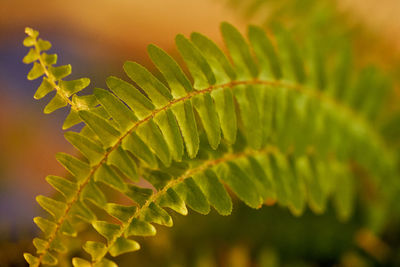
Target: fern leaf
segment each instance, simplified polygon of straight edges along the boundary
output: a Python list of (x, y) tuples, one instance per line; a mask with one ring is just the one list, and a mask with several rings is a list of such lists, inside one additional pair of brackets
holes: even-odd
[(150, 147), (165, 166), (169, 166), (171, 162), (171, 156), (169, 151), (168, 146), (160, 130), (151, 118), (148, 123), (138, 126), (137, 131), (138, 136), (140, 136), (145, 143)]
[(236, 79), (236, 74), (226, 56), (214, 42), (209, 39), (205, 36), (199, 33), (191, 33), (191, 40), (201, 52), (204, 56), (204, 58), (208, 63), (211, 68), (216, 80), (216, 84), (224, 84)]
[[(62, 80), (71, 74), (71, 65), (54, 66), (57, 62), (57, 54), (48, 54), (44, 52), (51, 48), (50, 42), (38, 38), (39, 33), (30, 28), (26, 28), (25, 31), (28, 36), (24, 40), (23, 44), (28, 47), (32, 47), (22, 61), (26, 64), (33, 63), (33, 67), (28, 74), (28, 80), (34, 80), (44, 75), (45, 76), (42, 81), (34, 96), (35, 99), (41, 99), (51, 92), (55, 90), (56, 94), (45, 108), (43, 113), (51, 113), (70, 104), (71, 109), (71, 113), (81, 109), (71, 99), (71, 97), (85, 88), (90, 84), (90, 80), (87, 78), (81, 78), (76, 80), (68, 81)], [(65, 124), (65, 127), (70, 127), (80, 122), (77, 117), (74, 123), (69, 122)]]
[(156, 204), (157, 204), (161, 207), (166, 207), (171, 209), (182, 215), (187, 215), (188, 213), (185, 203), (178, 195), (176, 191), (171, 188), (169, 188), (164, 195), (159, 198)]
[(106, 247), (103, 243), (91, 241), (88, 241), (84, 244), (83, 249), (91, 256), (92, 260), (96, 260), (105, 252), (106, 248)]
[(193, 88), (189, 80), (174, 59), (170, 56), (164, 51), (160, 48), (154, 45), (148, 45), (148, 53), (151, 59), (156, 66), (165, 78), (168, 84), (172, 94), (174, 98), (179, 98), (185, 96), (189, 92), (193, 91)]
[(44, 234), (46, 238), (51, 235), (51, 233), (55, 230), (56, 226), (57, 225), (53, 222), (44, 218), (40, 217), (36, 217), (33, 219), (35, 223)]
[(221, 138), (221, 127), (219, 121), (218, 115), (211, 96), (208, 92), (203, 95), (194, 96), (192, 101), (195, 108), (199, 115), (202, 124), (208, 139), (209, 144), (213, 149), (217, 148), (220, 142)]
[(109, 92), (103, 89), (95, 88), (94, 90), (94, 94), (96, 98), (106, 111), (114, 120), (118, 125), (119, 130), (124, 131), (128, 130), (137, 119), (134, 113), (115, 96)]
[(94, 175), (94, 179), (97, 183), (98, 182), (100, 181), (115, 189), (121, 192), (123, 192), (127, 190), (127, 186), (124, 182), (121, 176), (109, 166), (105, 164), (104, 164), (99, 167), (99, 168)]
[(137, 219), (135, 218), (131, 220), (131, 221), (125, 232), (125, 236), (127, 237), (134, 236), (154, 236), (156, 233), (156, 228), (151, 224), (143, 220)]
[(121, 237), (119, 237), (116, 241), (114, 245), (110, 248), (110, 255), (114, 257), (118, 256), (125, 253), (132, 252), (133, 252), (140, 249), (140, 245), (135, 241)]
[(244, 38), (237, 29), (230, 24), (225, 22), (221, 24), (221, 32), (224, 39), (226, 45), (230, 53), (230, 55), (235, 66), (237, 75), (237, 80), (246, 80), (258, 77), (258, 68), (251, 55), (249, 47), (246, 42)]
[[(258, 181), (256, 176), (251, 177), (244, 175), (242, 168), (249, 171), (254, 175), (258, 172), (250, 167), (238, 167), (243, 166), (244, 162), (257, 161), (257, 166), (264, 166), (265, 160), (270, 161), (267, 165), (275, 169), (276, 174), (283, 175), (289, 174), (294, 177), (297, 170), (284, 167), (290, 164), (290, 158), (287, 158), (275, 148), (271, 147), (267, 147), (257, 151), (253, 150), (248, 150), (234, 154), (228, 152), (219, 156), (219, 157), (206, 160), (192, 168), (189, 167), (183, 174), (166, 182), (163, 187), (158, 186), (159, 190), (155, 194), (151, 194), (143, 204), (128, 221), (128, 223), (124, 222), (119, 235), (123, 233), (127, 236), (155, 235), (155, 230), (150, 223), (154, 223), (168, 226), (172, 226), (172, 221), (165, 211), (155, 204), (158, 200), (164, 198), (166, 192), (172, 188), (176, 189), (178, 194), (186, 203), (192, 209), (201, 213), (208, 213), (209, 209), (203, 202), (205, 201), (211, 204), (222, 214), (230, 212), (231, 204), (230, 197), (222, 186), (221, 182), (227, 182), (230, 187), (245, 201), (252, 206), (257, 207), (262, 203), (263, 199), (256, 186)], [(293, 194), (297, 194), (302, 191), (295, 188), (304, 185), (301, 177), (288, 183), (281, 179), (281, 184), (275, 184), (274, 189), (270, 188), (271, 191), (284, 191), (289, 200), (285, 203), (280, 204), (287, 205), (297, 216), (304, 208)], [(107, 243), (108, 250), (116, 241), (112, 241)], [(331, 169), (334, 174), (338, 170), (336, 167)], [(331, 183), (339, 184), (341, 180), (336, 180)], [(277, 176), (272, 176), (274, 181), (276, 181)], [(331, 164), (329, 163), (319, 162), (319, 164)], [(207, 188), (207, 184), (213, 184)], [(245, 188), (250, 189), (254, 191), (245, 190)], [(230, 175), (225, 175), (227, 171)], [(202, 193), (202, 197), (197, 195)], [(274, 154), (273, 158), (269, 157)], [(221, 186), (215, 187), (216, 184)]]
[(102, 157), (105, 152), (103, 148), (95, 142), (94, 142), (88, 138), (78, 133), (74, 132), (66, 132), (64, 135), (67, 141), (71, 143), (75, 148), (81, 152), (83, 156), (88, 159), (91, 165), (93, 165), (98, 164)]
[(65, 168), (67, 170), (73, 175), (78, 182), (82, 182), (82, 181), (90, 172), (90, 166), (86, 163), (70, 155), (63, 153), (57, 153), (56, 158)]
[(121, 145), (124, 149), (130, 152), (142, 162), (156, 169), (157, 163), (155, 156), (150, 150), (149, 148), (138, 135), (133, 132), (125, 138), (124, 139)]
[(172, 159), (176, 161), (181, 161), (184, 153), (184, 147), (183, 142), (178, 124), (176, 118), (173, 114), (171, 110), (160, 111), (154, 118), (154, 121), (160, 129), (164, 137), (171, 155)]
[[(82, 153), (82, 160), (60, 152), (56, 159), (73, 175), (73, 180), (51, 176), (47, 178), (56, 190), (62, 191), (65, 199), (60, 200), (39, 196), (38, 203), (54, 217), (46, 221), (37, 218), (39, 227), (44, 229), (46, 240), (36, 241), (39, 256), (25, 255), (30, 265), (57, 264), (52, 253), (62, 250), (57, 244), (60, 234), (73, 236), (77, 235), (71, 219), (87, 222), (106, 239), (106, 243), (86, 243), (84, 248), (93, 257), (91, 262), (77, 258), (73, 259), (73, 265), (112, 266), (116, 265), (103, 257), (108, 253), (114, 256), (139, 249), (138, 243), (126, 237), (155, 235), (154, 223), (171, 227), (173, 223), (168, 208), (186, 216), (188, 208), (206, 215), (212, 205), (220, 214), (227, 215), (232, 211), (232, 201), (224, 186), (229, 187), (236, 196), (252, 208), (259, 208), (267, 199), (289, 208), (296, 215), (301, 215), (307, 203), (316, 213), (322, 212), (331, 196), (335, 196), (340, 216), (349, 216), (351, 209), (351, 189), (346, 194), (346, 199), (338, 200), (341, 179), (325, 179), (326, 173), (343, 173), (348, 170), (346, 163), (350, 158), (379, 176), (393, 171), (393, 156), (376, 131), (369, 125), (362, 112), (368, 107), (373, 110), (366, 97), (360, 98), (355, 105), (347, 106), (319, 89), (306, 87), (309, 79), (297, 46), (282, 29), (283, 44), (278, 45), (288, 57), (277, 55), (266, 35), (254, 26), (249, 29), (251, 48), (242, 35), (230, 24), (224, 22), (220, 28), (234, 66), (232, 67), (224, 53), (210, 40), (199, 34), (193, 34), (190, 40), (180, 34), (176, 39), (177, 46), (193, 77), (193, 85), (175, 60), (161, 49), (153, 45), (148, 48), (150, 57), (169, 85), (164, 84), (138, 63), (128, 62), (123, 66), (126, 72), (139, 88), (116, 77), (108, 77), (107, 85), (111, 91), (96, 88), (93, 95), (79, 96), (75, 94), (85, 85), (85, 80), (70, 84), (64, 99), (71, 107), (71, 112), (64, 125), (69, 126), (84, 120), (85, 126), (80, 133), (67, 133), (66, 138)], [(103, 186), (113, 188), (133, 201), (128, 207), (110, 201), (102, 190)], [(50, 73), (46, 81), (57, 81), (57, 86), (70, 71), (68, 67), (42, 69)], [(116, 219), (118, 223), (97, 218), (96, 211), (85, 202), (90, 202)], [(139, 176), (151, 183), (155, 190), (136, 184)], [(341, 161), (329, 168), (331, 154), (338, 154)], [(30, 44), (37, 36), (35, 32), (30, 32), (31, 36), (25, 43)], [(39, 95), (43, 95), (50, 87), (46, 84)], [(309, 154), (310, 149), (323, 161)], [(27, 62), (37, 57), (29, 55)], [(48, 48), (47, 44), (41, 42), (41, 47)], [(35, 71), (32, 78), (40, 74)]]
[(77, 184), (66, 179), (61, 177), (51, 175), (46, 177), (47, 182), (51, 185), (65, 197), (66, 201), (70, 201), (73, 198), (77, 191)]
[(183, 182), (175, 186), (174, 189), (182, 200), (193, 210), (199, 213), (204, 214), (208, 214), (210, 210), (210, 207), (205, 196), (193, 179), (189, 178), (191, 179), (187, 179)]
[(124, 69), (128, 76), (142, 88), (147, 95), (154, 104), (156, 108), (160, 108), (166, 105), (170, 101), (172, 100), (172, 96), (169, 90), (156, 78), (144, 67), (134, 62), (126, 62), (124, 65)]
[(177, 35), (176, 40), (176, 45), (179, 51), (187, 65), (191, 74), (194, 79), (194, 83), (193, 87), (197, 90), (205, 89), (215, 84), (216, 80), (210, 66), (201, 53), (187, 38), (182, 35)]
[(219, 214), (224, 215), (229, 215), (232, 210), (232, 201), (224, 187), (214, 172), (210, 170), (208, 170), (203, 173), (198, 174), (193, 176), (195, 183), (199, 186), (201, 190), (204, 194), (207, 200), (216, 210)]
[(79, 115), (83, 120), (90, 128), (99, 138), (103, 144), (105, 148), (107, 148), (111, 147), (116, 144), (120, 135), (120, 132), (111, 125), (108, 121), (92, 112), (84, 110), (78, 112)]
[[(182, 70), (179, 66), (169, 55), (159, 48), (151, 44), (148, 48), (149, 55), (153, 62), (163, 75), (167, 82), (174, 98), (179, 98), (181, 99), (194, 89), (193, 88), (188, 79), (184, 74)], [(180, 128), (187, 152), (192, 159), (196, 155), (199, 144), (199, 139), (192, 106), (191, 101), (183, 101), (185, 102), (176, 104), (171, 110), (175, 117)]]
[(248, 37), (249, 35), (249, 40), (253, 48), (257, 58), (259, 60), (260, 72), (259, 78), (267, 78), (273, 76), (277, 80), (282, 79), (282, 72), (280, 62), (273, 46), (271, 42), (262, 29), (258, 27), (254, 26), (249, 26), (249, 30)]
[(108, 77), (107, 80), (107, 85), (110, 89), (113, 92), (131, 108), (139, 119), (143, 119), (150, 115), (155, 108), (152, 102), (147, 98), (137, 89), (132, 85), (118, 78), (114, 77)]
[(139, 181), (138, 180), (138, 174), (137, 167), (135, 162), (124, 149), (122, 149), (121, 146), (111, 152), (108, 158), (108, 162), (114, 166), (118, 169), (130, 179), (135, 182)]
[(306, 75), (304, 63), (297, 46), (295, 45), (294, 41), (288, 32), (279, 25), (275, 25), (275, 33), (277, 37), (278, 41), (278, 46), (283, 47), (284, 54), (283, 52), (284, 58), (288, 61), (286, 67), (288, 72), (292, 73), (293, 77), (298, 83), (303, 84), (305, 83), (307, 78)]

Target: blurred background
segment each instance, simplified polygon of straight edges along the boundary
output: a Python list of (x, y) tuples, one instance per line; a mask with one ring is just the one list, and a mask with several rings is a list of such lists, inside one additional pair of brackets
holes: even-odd
[[(136, 61), (153, 69), (146, 54), (146, 46), (153, 42), (175, 56), (174, 38), (179, 32), (188, 35), (194, 31), (202, 32), (221, 45), (219, 27), (220, 21), (228, 21), (244, 31), (248, 23), (263, 24), (275, 19), (288, 26), (299, 35), (313, 27), (323, 32), (330, 29), (339, 36), (350, 38), (355, 49), (357, 64), (378, 64), (393, 77), (395, 87), (387, 109), (395, 112), (399, 110), (400, 85), (400, 0), (285, 0), (281, 1), (271, 0), (149, 0), (145, 1), (125, 0), (109, 1), (105, 0), (89, 1), (0, 0), (0, 262), (0, 266), (26, 266), (21, 253), (32, 249), (31, 241), (38, 231), (31, 219), (41, 212), (34, 199), (37, 194), (51, 194), (52, 190), (45, 182), (44, 177), (49, 174), (63, 175), (64, 171), (56, 162), (54, 155), (60, 151), (73, 153), (71, 146), (64, 140), (61, 125), (67, 112), (62, 110), (46, 115), (41, 112), (48, 100), (35, 101), (32, 96), (40, 81), (27, 81), (26, 76), (30, 68), (21, 61), (28, 50), (22, 44), (26, 25), (40, 31), (40, 36), (53, 44), (52, 52), (58, 54), (59, 64), (71, 64), (73, 69), (72, 77), (90, 77), (91, 87), (105, 87), (105, 78), (109, 75), (124, 77), (122, 65), (125, 60)], [(232, 216), (224, 217), (213, 214), (206, 216), (194, 214), (174, 218), (175, 226), (171, 229), (158, 228), (159, 234), (154, 238), (142, 239), (143, 251), (118, 258), (122, 266), (133, 266), (132, 260), (142, 266), (373, 266), (400, 266), (400, 228), (396, 221), (385, 225), (379, 238), (359, 223), (361, 215), (356, 212), (352, 220), (346, 223), (339, 222), (331, 211), (319, 216), (307, 212), (300, 220), (277, 207), (265, 207), (257, 211), (251, 210), (238, 202)], [(399, 146), (397, 131), (389, 130), (389, 137), (395, 146)]]

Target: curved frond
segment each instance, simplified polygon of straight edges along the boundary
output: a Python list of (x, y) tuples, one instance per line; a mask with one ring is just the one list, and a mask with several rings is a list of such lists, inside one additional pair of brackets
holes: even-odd
[[(228, 23), (222, 23), (221, 30), (229, 54), (225, 54), (209, 38), (197, 33), (192, 34), (190, 39), (178, 34), (176, 44), (190, 72), (193, 83), (170, 55), (153, 44), (148, 47), (149, 56), (165, 78), (166, 85), (138, 63), (126, 62), (123, 69), (135, 85), (116, 77), (109, 77), (106, 82), (109, 90), (95, 88), (93, 95), (68, 97), (72, 116), (78, 116), (72, 122), (84, 121), (85, 125), (81, 132), (67, 132), (65, 138), (82, 153), (79, 158), (66, 154), (58, 154), (57, 159), (71, 175), (71, 179), (53, 176), (47, 177), (48, 182), (64, 196), (62, 200), (39, 196), (38, 203), (50, 214), (50, 218), (35, 219), (35, 223), (44, 231), (45, 238), (35, 242), (38, 256), (26, 254), (25, 259), (33, 266), (58, 264), (54, 253), (63, 252), (59, 241), (63, 235), (77, 236), (74, 224), (76, 220), (89, 223), (107, 242), (87, 241), (83, 247), (91, 256), (91, 262), (78, 258), (73, 259), (74, 266), (115, 266), (104, 257), (108, 252), (112, 257), (139, 249), (141, 245), (128, 237), (154, 235), (156, 230), (153, 224), (172, 226), (172, 219), (165, 207), (184, 215), (188, 214), (187, 208), (206, 215), (212, 205), (221, 215), (229, 215), (232, 209), (232, 200), (224, 187), (228, 187), (240, 199), (252, 208), (258, 208), (266, 201), (286, 206), (296, 215), (300, 215), (307, 205), (317, 213), (323, 212), (329, 197), (333, 199), (343, 220), (351, 214), (354, 189), (349, 161), (355, 161), (376, 176), (378, 185), (390, 186), (390, 179), (395, 173), (395, 158), (369, 120), (369, 114), (375, 114), (380, 107), (372, 98), (382, 93), (384, 78), (375, 70), (367, 70), (375, 76), (360, 74), (360, 84), (346, 93), (348, 101), (335, 97), (325, 89), (335, 82), (321, 64), (317, 64), (319, 71), (310, 73), (297, 45), (282, 28), (278, 34), (278, 51), (263, 30), (252, 25), (249, 29), (250, 46), (240, 32)], [(105, 185), (131, 200), (130, 205), (113, 202), (103, 190)], [(97, 219), (96, 209), (101, 209), (118, 221)], [(139, 176), (148, 181), (155, 189), (141, 186), (137, 183)], [(30, 40), (39, 48), (36, 32), (28, 31)], [(57, 91), (62, 78), (49, 74)], [(324, 88), (315, 88), (316, 83)]]
[(57, 92), (44, 109), (44, 113), (48, 114), (66, 106), (70, 106), (71, 110), (63, 125), (64, 130), (82, 121), (77, 114), (78, 110), (87, 109), (90, 107), (94, 107), (96, 103), (90, 103), (87, 98), (80, 99), (77, 93), (88, 87), (90, 83), (90, 79), (84, 78), (66, 81), (65, 78), (71, 74), (72, 70), (71, 65), (54, 66), (57, 62), (58, 54), (48, 54), (44, 51), (51, 50), (51, 43), (38, 37), (40, 33), (30, 28), (26, 28), (24, 32), (28, 35), (23, 42), (24, 46), (31, 47), (27, 55), (22, 59), (25, 64), (34, 64), (27, 76), (28, 80), (34, 80), (44, 76), (40, 85), (34, 95), (34, 99), (41, 99), (53, 91)]

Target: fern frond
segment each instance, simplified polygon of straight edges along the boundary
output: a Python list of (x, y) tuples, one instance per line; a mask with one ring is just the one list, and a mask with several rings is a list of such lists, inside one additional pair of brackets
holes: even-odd
[[(113, 257), (139, 249), (139, 245), (129, 238), (136, 236), (151, 236), (157, 234), (153, 223), (172, 227), (172, 220), (165, 208), (169, 208), (185, 216), (187, 212), (185, 204), (195, 211), (204, 214), (209, 213), (211, 204), (221, 215), (230, 215), (232, 208), (232, 201), (223, 184), (230, 188), (240, 199), (253, 208), (259, 208), (266, 201), (277, 201), (280, 205), (289, 207), (295, 215), (300, 215), (304, 209), (307, 202), (315, 212), (321, 213), (325, 208), (328, 196), (333, 196), (341, 218), (346, 218), (350, 213), (352, 208), (353, 186), (353, 178), (346, 167), (337, 162), (330, 162), (316, 161), (312, 155), (296, 158), (283, 155), (276, 147), (268, 146), (258, 150), (247, 149), (240, 152), (228, 152), (219, 154), (214, 151), (209, 151), (210, 158), (194, 162), (190, 159), (187, 166), (178, 165), (179, 171), (172, 175), (169, 169), (161, 170), (149, 170), (145, 177), (157, 188), (156, 192), (149, 191), (144, 200), (132, 197), (133, 201), (138, 201), (139, 208), (129, 209), (113, 204), (113, 209), (105, 208), (110, 215), (119, 220), (121, 224), (112, 224), (98, 221), (94, 225), (95, 229), (108, 240), (106, 244), (96, 243), (96, 249), (92, 247), (93, 242), (89, 240), (84, 247), (91, 247), (91, 251), (86, 250), (92, 257), (91, 265), (101, 264), (105, 255), (109, 252)], [(74, 262), (85, 262), (85, 260), (75, 258)], [(343, 189), (343, 180), (349, 185)]]
[[(175, 43), (193, 78), (192, 83), (173, 58), (161, 49), (153, 45), (148, 48), (149, 56), (165, 78), (167, 86), (139, 64), (130, 61), (124, 64), (125, 73), (142, 89), (116, 77), (109, 77), (106, 82), (110, 90), (95, 89), (93, 95), (76, 96), (71, 105), (79, 105), (72, 113), (86, 124), (80, 133), (70, 132), (65, 135), (66, 139), (82, 153), (81, 159), (61, 153), (56, 157), (74, 179), (49, 176), (46, 180), (64, 195), (63, 201), (39, 196), (38, 203), (52, 215), (50, 219), (39, 218), (34, 220), (45, 233), (45, 239), (34, 242), (39, 256), (25, 255), (28, 262), (33, 266), (58, 264), (53, 252), (64, 251), (59, 240), (63, 235), (76, 236), (74, 220), (87, 222), (108, 241), (104, 244), (88, 240), (83, 249), (91, 255), (92, 262), (77, 258), (72, 261), (75, 266), (113, 266), (112, 262), (103, 257), (109, 252), (113, 256), (139, 249), (137, 242), (126, 238), (132, 235), (155, 235), (154, 223), (172, 227), (172, 219), (163, 208), (168, 207), (182, 214), (187, 214), (186, 205), (195, 211), (205, 214), (209, 212), (211, 203), (223, 216), (231, 212), (231, 201), (222, 184), (226, 184), (241, 200), (251, 207), (257, 208), (270, 198), (289, 208), (296, 215), (301, 214), (307, 201), (314, 211), (323, 212), (328, 195), (343, 196), (335, 198), (342, 217), (350, 216), (352, 188), (351, 172), (347, 166), (349, 160), (354, 160), (377, 176), (388, 178), (394, 173), (394, 157), (362, 112), (375, 91), (348, 105), (320, 88), (314, 88), (315, 79), (322, 80), (321, 75), (309, 76), (296, 45), (284, 31), (281, 37), (286, 50), (276, 52), (270, 40), (260, 28), (249, 27), (250, 48), (243, 36), (231, 24), (223, 23), (221, 29), (233, 66), (223, 52), (208, 38), (197, 33), (193, 34), (190, 40), (179, 34)], [(129, 207), (110, 202), (100, 187), (102, 183), (131, 199), (133, 203)], [(119, 224), (98, 220), (92, 204), (119, 220)], [(156, 190), (140, 187), (136, 182), (140, 176), (150, 182)], [(323, 179), (328, 171), (333, 175), (343, 177), (336, 179)], [(280, 61), (282, 52), (287, 52), (287, 60)], [(330, 164), (332, 154), (338, 163)], [(335, 182), (347, 184), (345, 190)], [(379, 179), (380, 184), (388, 184), (387, 180)], [(314, 151), (315, 157), (309, 155), (308, 150)], [(379, 90), (381, 85), (368, 90)]]
[(72, 109), (64, 124), (63, 128), (66, 129), (80, 122), (79, 116), (76, 114), (79, 110), (88, 108), (88, 103), (86, 103), (85, 99), (81, 100), (76, 94), (86, 88), (90, 83), (90, 79), (86, 78), (82, 78), (74, 80), (66, 81), (63, 79), (71, 74), (72, 69), (70, 65), (54, 66), (57, 62), (57, 54), (48, 54), (45, 52), (51, 48), (51, 42), (38, 38), (39, 32), (27, 27), (24, 32), (28, 35), (24, 40), (23, 44), (28, 47), (32, 47), (23, 59), (23, 63), (28, 64), (33, 63), (33, 67), (28, 74), (27, 78), (30, 80), (34, 80), (39, 78), (44, 75), (42, 82), (35, 93), (34, 98), (37, 99), (41, 99), (51, 92), (55, 90), (56, 94), (46, 106), (44, 109), (44, 113), (48, 114), (53, 112), (58, 109), (68, 106)]

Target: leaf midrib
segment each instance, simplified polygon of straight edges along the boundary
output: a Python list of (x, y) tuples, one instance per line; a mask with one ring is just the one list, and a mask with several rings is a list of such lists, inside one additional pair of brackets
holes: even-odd
[(78, 106), (68, 97), (64, 94), (62, 89), (61, 89), (59, 85), (56, 81), (55, 77), (49, 72), (48, 67), (44, 62), (44, 60), (43, 60), (40, 48), (39, 48), (37, 40), (35, 40), (34, 44), (35, 50), (38, 55), (38, 60), (40, 65), (42, 66), (44, 73), (48, 78), (49, 83), (50, 83), (60, 96), (70, 105), (72, 109), (77, 110), (79, 110)]

